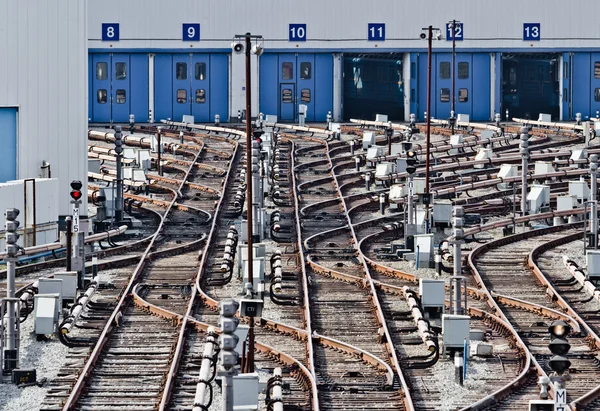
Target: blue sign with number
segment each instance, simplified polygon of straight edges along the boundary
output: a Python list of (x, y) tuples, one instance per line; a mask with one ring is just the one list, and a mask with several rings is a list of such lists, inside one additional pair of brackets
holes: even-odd
[(384, 41), (385, 39), (385, 24), (383, 23), (368, 23), (368, 40), (371, 41)]
[(102, 41), (119, 41), (119, 23), (102, 23)]
[(458, 22), (456, 24), (454, 28), (454, 30), (452, 30), (452, 23), (450, 22), (446, 24), (446, 40), (449, 41), (455, 40), (456, 41), (463, 41), (464, 31), (464, 27), (462, 23)]
[(306, 24), (289, 24), (289, 41), (306, 41)]
[(185, 22), (182, 26), (182, 40), (185, 41), (200, 41), (200, 24), (198, 23), (191, 23), (185, 24)]
[(539, 41), (541, 36), (541, 27), (540, 23), (524, 23), (523, 26), (523, 40), (532, 41)]

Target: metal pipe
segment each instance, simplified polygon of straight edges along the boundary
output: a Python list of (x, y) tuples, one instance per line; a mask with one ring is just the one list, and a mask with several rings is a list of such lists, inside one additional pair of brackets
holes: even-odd
[(431, 63), (433, 26), (432, 28), (431, 24), (428, 28), (428, 67), (427, 90), (427, 107), (426, 130), (426, 159), (425, 194), (429, 193), (429, 169), (430, 163), (429, 159), (430, 155), (430, 142), (431, 120), (431, 70), (432, 72)]
[(598, 249), (598, 238), (597, 199), (597, 180), (598, 158), (597, 154), (592, 154), (589, 159), (590, 161), (591, 187), (590, 194), (590, 199), (592, 207), (591, 216), (591, 229), (593, 244), (594, 249)]
[(91, 298), (97, 289), (99, 285), (97, 277), (90, 282), (90, 283), (85, 293), (79, 297), (75, 303), (71, 308), (70, 313), (66, 320), (65, 320), (61, 326), (60, 331), (63, 334), (68, 334), (72, 329)]
[(72, 249), (72, 219), (69, 215), (66, 219), (66, 233), (65, 231), (66, 239), (66, 271), (69, 272), (71, 271)]
[[(245, 45), (246, 103), (246, 173), (247, 191), (246, 195), (247, 205), (247, 210), (248, 264), (248, 275), (247, 282), (253, 284), (253, 226), (252, 217), (253, 209), (252, 158), (252, 134), (251, 109), (251, 41), (250, 33), (246, 33), (245, 38)], [(248, 352), (245, 366), (247, 374), (254, 372), (254, 322), (251, 317), (249, 324), (248, 341)]]
[(193, 411), (201, 411), (203, 406), (208, 407), (207, 401), (205, 398), (207, 388), (211, 383), (211, 369), (217, 365), (212, 363), (216, 361), (214, 357), (215, 348), (217, 345), (217, 335), (214, 327), (209, 327), (206, 343), (204, 349), (199, 377), (199, 383), (197, 384), (194, 402)]
[(284, 411), (283, 402), (283, 393), (281, 380), (282, 378), (282, 370), (279, 366), (274, 369), (274, 373), (273, 382), (271, 388), (271, 393), (270, 398), (272, 406), (272, 411)]
[(430, 330), (429, 322), (425, 321), (424, 317), (416, 298), (416, 293), (407, 286), (403, 286), (402, 289), (404, 293), (404, 296), (409, 306), (419, 333), (423, 341), (427, 346), (428, 351), (433, 352), (436, 350), (435, 335)]
[[(452, 124), (452, 135), (455, 131), (455, 106), (455, 56), (456, 38), (455, 33), (456, 35), (456, 20), (453, 18), (451, 30), (452, 36), (452, 92), (451, 115), (453, 119)], [(428, 110), (429, 112), (429, 107)]]

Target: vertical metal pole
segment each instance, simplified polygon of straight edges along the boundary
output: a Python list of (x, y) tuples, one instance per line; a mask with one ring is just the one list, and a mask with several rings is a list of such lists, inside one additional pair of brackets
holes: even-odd
[(8, 322), (7, 327), (8, 327), (7, 334), (8, 338), (7, 347), (8, 351), (16, 350), (17, 343), (16, 345), (15, 314), (15, 302), (10, 300), (15, 298), (15, 265), (17, 259), (14, 257), (6, 257), (7, 265), (7, 297), (9, 300), (7, 304), (7, 309), (8, 313), (7, 318)]
[[(117, 223), (123, 221), (123, 187), (122, 164), (122, 156), (121, 152), (122, 150), (121, 146), (117, 146), (115, 151), (116, 155), (116, 194), (115, 217)], [(115, 130), (115, 139), (119, 140), (122, 138), (121, 127), (116, 125)]]
[(409, 175), (408, 179), (409, 183), (407, 200), (408, 216), (408, 223), (409, 225), (414, 224), (413, 209), (413, 189), (414, 185), (413, 180), (413, 176)]
[(591, 230), (593, 243), (591, 245), (595, 248), (593, 249), (598, 249), (598, 239), (597, 200), (597, 180), (598, 158), (597, 154), (592, 154), (590, 157), (591, 191), (590, 189), (591, 213)]
[[(455, 116), (455, 59), (455, 53), (456, 41), (455, 37), (456, 29), (456, 20), (453, 18), (451, 31), (452, 35), (452, 97), (451, 112), (451, 116), (454, 120)], [(455, 121), (452, 121), (452, 135), (455, 131)]]
[(430, 156), (430, 147), (431, 107), (431, 77), (432, 41), (433, 29), (431, 25), (428, 28), (428, 67), (427, 90), (427, 108), (426, 131), (426, 160), (425, 193), (428, 194), (429, 192), (429, 178)]
[(161, 134), (160, 130), (156, 133), (158, 149), (157, 158), (157, 162), (158, 160), (157, 166), (158, 174), (163, 177), (163, 173), (161, 159), (161, 153), (162, 149), (161, 140)]
[(529, 130), (524, 126), (521, 130), (521, 136), (520, 151), (522, 158), (522, 165), (521, 186), (522, 190), (521, 203), (521, 215), (524, 216), (527, 214), (528, 208), (527, 200), (528, 184), (527, 180), (529, 152), (528, 148)]
[[(251, 44), (250, 33), (246, 33), (245, 40), (245, 49), (246, 65), (245, 69), (246, 75), (246, 153), (246, 168), (247, 190), (246, 196), (247, 204), (247, 220), (248, 254), (248, 275), (247, 282), (253, 284), (253, 226), (252, 215), (253, 211), (252, 168), (252, 134), (251, 111)], [(246, 372), (250, 373), (254, 372), (254, 321), (252, 317), (249, 324), (248, 343), (248, 353), (246, 363)]]
[(72, 219), (69, 215), (67, 218), (66, 216), (66, 233), (65, 231), (66, 239), (66, 271), (71, 271), (72, 253)]
[(223, 384), (223, 411), (233, 411), (233, 376), (230, 372), (222, 378)]

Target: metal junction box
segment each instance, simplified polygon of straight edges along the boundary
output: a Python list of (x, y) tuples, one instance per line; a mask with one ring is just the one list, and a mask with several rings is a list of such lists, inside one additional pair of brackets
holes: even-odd
[(551, 122), (551, 114), (539, 113), (538, 121), (543, 122)]
[(233, 400), (233, 405), (235, 410), (258, 410), (259, 378), (258, 373), (252, 373), (250, 374), (241, 374), (233, 376), (233, 391), (234, 395)]
[(589, 187), (586, 181), (569, 181), (569, 195), (576, 196), (577, 199), (583, 201), (587, 200), (589, 197)]
[(54, 274), (54, 279), (62, 280), (62, 298), (68, 300), (75, 300), (77, 293), (77, 271), (70, 271), (68, 272), (62, 272)]
[[(583, 160), (587, 158), (587, 150), (583, 149), (575, 149), (577, 150), (573, 150), (571, 155), (570, 160), (576, 161), (579, 160)], [(580, 168), (584, 166), (584, 164), (574, 164), (570, 165), (570, 168)]]
[(38, 294), (49, 294), (51, 295), (56, 294), (58, 299), (58, 305), (56, 311), (55, 318), (58, 322), (58, 318), (60, 307), (62, 307), (62, 293), (63, 283), (61, 279), (40, 278), (38, 281)]
[(470, 333), (470, 317), (467, 315), (460, 315), (444, 314), (442, 317), (442, 324), (443, 342), (445, 349), (463, 349), (465, 340), (469, 341)]
[(533, 185), (530, 191), (527, 196), (527, 200), (529, 201), (529, 205), (531, 213), (539, 213), (542, 207), (549, 205), (550, 199), (550, 186), (546, 185)]
[(373, 132), (364, 132), (363, 135), (362, 145), (363, 149), (367, 149), (375, 144), (375, 133)]
[(552, 162), (550, 162), (536, 161), (535, 164), (534, 175), (543, 175), (555, 172)]
[(385, 152), (385, 147), (381, 146), (372, 146), (367, 149), (366, 159), (367, 161), (372, 160), (376, 157), (381, 156), (383, 156)]
[(55, 326), (58, 320), (58, 313), (59, 307), (58, 302), (59, 298), (58, 294), (37, 294), (34, 299), (34, 310), (35, 314), (34, 323), (34, 330), (37, 335), (52, 335), (55, 331)]
[[(476, 161), (486, 160), (493, 157), (493, 153), (492, 149), (484, 148), (480, 148), (475, 158)], [(485, 168), (486, 164), (476, 164), (472, 167), (479, 169)]]
[(394, 172), (394, 164), (389, 162), (385, 162), (377, 164), (376, 168), (375, 177), (378, 178), (386, 177), (387, 176)]
[(587, 269), (588, 279), (593, 280), (600, 279), (600, 251), (592, 250), (586, 250), (586, 257)]
[(569, 195), (565, 195), (563, 196), (559, 196), (556, 198), (557, 202), (557, 211), (560, 211), (571, 210), (577, 207), (578, 206), (577, 197), (575, 196)]
[(376, 114), (375, 122), (388, 122), (388, 115), (382, 114)]
[(432, 261), (433, 257), (434, 249), (433, 245), (434, 235), (432, 234), (419, 234), (414, 236), (415, 254), (416, 259), (418, 254), (419, 263), (423, 263), (428, 264)]
[(445, 280), (440, 280), (420, 278), (419, 281), (419, 293), (421, 300), (421, 304), (423, 308), (432, 307), (444, 307), (445, 303)]
[(458, 114), (457, 117), (457, 122), (463, 122), (467, 123), (470, 122), (470, 118), (468, 114)]
[(452, 202), (449, 200), (436, 200), (433, 205), (433, 220), (434, 224), (443, 224), (450, 225), (452, 220)]

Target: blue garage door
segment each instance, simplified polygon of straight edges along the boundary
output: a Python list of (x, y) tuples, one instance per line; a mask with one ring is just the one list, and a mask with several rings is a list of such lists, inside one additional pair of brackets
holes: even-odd
[(589, 117), (594, 117), (600, 114), (600, 53), (574, 53), (572, 57), (572, 117), (577, 113), (581, 113), (584, 120)]
[[(455, 114), (468, 114), (471, 120), (489, 120), (490, 95), (491, 91), (490, 68), (490, 59), (488, 54), (481, 53), (477, 54), (457, 53), (455, 57), (454, 74), (452, 69), (452, 53), (434, 53), (432, 57), (432, 66), (431, 115), (435, 118), (446, 119), (450, 117), (452, 97), (452, 76), (454, 75), (455, 83), (454, 99), (455, 103)], [(424, 112), (427, 106), (427, 72), (428, 66), (426, 53), (419, 55), (418, 84), (419, 93), (418, 114), (418, 119), (424, 119)]]
[(148, 56), (144, 54), (110, 53), (93, 53), (91, 60), (90, 75), (92, 84), (90, 98), (91, 116), (92, 122), (128, 122), (130, 114), (134, 115), (137, 122), (148, 122)]
[(181, 121), (184, 115), (194, 115), (194, 121), (200, 123), (214, 121), (214, 115), (219, 114), (221, 119), (226, 120), (228, 116), (228, 58), (226, 54), (215, 54), (190, 53), (186, 54), (157, 54), (154, 59), (155, 65), (155, 116), (157, 120), (170, 118), (175, 121)]
[(0, 145), (2, 146), (2, 150), (0, 150), (0, 182), (4, 182), (16, 179), (16, 162), (17, 154), (16, 150), (17, 134), (17, 108), (5, 107), (0, 107)]
[(293, 122), (297, 121), (298, 105), (303, 104), (307, 106), (306, 122), (324, 121), (333, 104), (333, 58), (331, 54), (293, 53), (271, 54), (263, 54), (260, 59), (260, 111), (266, 114), (276, 114), (279, 120)]

